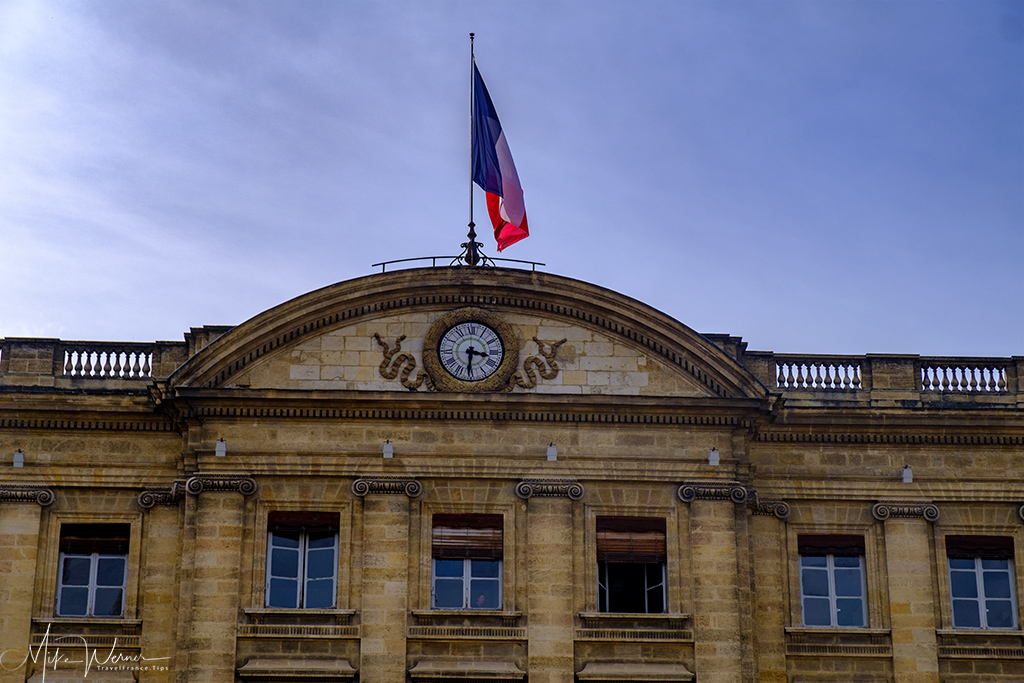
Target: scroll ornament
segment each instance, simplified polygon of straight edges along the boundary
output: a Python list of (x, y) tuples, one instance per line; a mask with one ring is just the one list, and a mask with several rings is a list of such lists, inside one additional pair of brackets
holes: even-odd
[(519, 498), (526, 499), (534, 496), (543, 497), (566, 497), (572, 500), (579, 500), (584, 496), (584, 486), (575, 480), (562, 480), (522, 480), (515, 486), (515, 493)]
[(414, 392), (424, 385), (427, 390), (434, 391), (434, 385), (428, 374), (422, 370), (418, 371), (415, 379), (411, 379), (411, 373), (417, 368), (417, 361), (411, 353), (401, 353), (401, 342), (406, 339), (406, 335), (400, 336), (396, 339), (393, 350), (387, 342), (383, 341), (378, 333), (374, 333), (373, 336), (377, 343), (383, 350), (383, 359), (379, 367), (379, 374), (386, 379), (394, 379), (400, 375), (400, 381), (403, 386)]
[(43, 487), (25, 486), (5, 486), (0, 488), (0, 502), (34, 502), (44, 507), (51, 505), (55, 501), (55, 496), (52, 490)]
[(205, 491), (236, 491), (245, 496), (249, 496), (255, 493), (257, 489), (256, 480), (246, 476), (224, 475), (215, 475), (211, 474), (194, 476), (188, 479), (185, 485), (185, 489), (189, 494), (198, 495)]
[(748, 492), (746, 488), (737, 482), (727, 482), (710, 481), (706, 482), (685, 482), (676, 490), (681, 501), (689, 503), (697, 499), (708, 500), (730, 500), (737, 504), (745, 503), (748, 498)]
[(901, 501), (883, 501), (875, 504), (872, 508), (872, 515), (877, 520), (882, 521), (892, 518), (911, 518), (920, 517), (930, 522), (936, 522), (940, 515), (939, 509), (933, 504), (929, 502)]
[(522, 371), (518, 370), (510, 379), (506, 391), (512, 391), (517, 386), (526, 389), (536, 387), (538, 373), (542, 379), (553, 379), (557, 376), (560, 369), (555, 358), (555, 354), (558, 348), (568, 340), (564, 338), (556, 342), (548, 343), (540, 341), (537, 337), (533, 337), (533, 341), (538, 345), (539, 354), (543, 357), (543, 361), (536, 355), (528, 357), (524, 362)]
[(422, 484), (413, 478), (397, 477), (377, 476), (379, 477), (361, 477), (355, 480), (352, 485), (352, 491), (354, 495), (361, 497), (371, 494), (404, 494), (411, 498), (419, 496), (422, 492)]

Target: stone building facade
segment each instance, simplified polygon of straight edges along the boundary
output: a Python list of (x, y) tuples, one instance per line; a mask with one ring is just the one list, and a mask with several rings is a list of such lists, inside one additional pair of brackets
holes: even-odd
[(700, 683), (1018, 683), (1024, 680), (1024, 643), (1020, 596), (1024, 590), (1024, 358), (929, 358), (917, 356), (803, 356), (749, 351), (739, 337), (702, 335), (640, 302), (594, 285), (548, 274), (503, 268), (453, 267), (383, 273), (333, 285), (282, 304), (238, 326), (192, 328), (183, 343), (128, 344), (7, 338), (0, 347), (0, 681), (112, 680), (153, 682), (298, 681), (420, 682), (443, 681), (696, 681)]

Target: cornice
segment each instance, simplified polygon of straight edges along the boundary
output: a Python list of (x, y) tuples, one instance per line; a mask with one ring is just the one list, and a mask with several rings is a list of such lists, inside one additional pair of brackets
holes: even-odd
[(63, 419), (58, 417), (48, 418), (6, 418), (0, 417), (0, 429), (87, 430), (97, 430), (143, 432), (177, 432), (177, 426), (169, 420), (165, 419), (142, 418), (134, 420), (129, 418)]
[(853, 444), (889, 444), (906, 445), (911, 444), (934, 445), (1024, 445), (1024, 435), (1020, 434), (995, 435), (991, 434), (928, 434), (900, 433), (901, 426), (894, 426), (892, 431), (884, 433), (845, 432), (819, 433), (769, 431), (760, 431), (754, 439), (760, 443), (830, 443)]
[(172, 385), (218, 387), (257, 359), (284, 346), (344, 324), (410, 308), (436, 310), (466, 306), (480, 306), (503, 312), (532, 312), (573, 319), (603, 330), (610, 336), (639, 346), (690, 376), (714, 396), (766, 396), (767, 390), (751, 373), (707, 339), (672, 318), (640, 302), (598, 286), (555, 275), (502, 268), (422, 268), (368, 276), (326, 287), (275, 307), (234, 328), (180, 368), (171, 377)]

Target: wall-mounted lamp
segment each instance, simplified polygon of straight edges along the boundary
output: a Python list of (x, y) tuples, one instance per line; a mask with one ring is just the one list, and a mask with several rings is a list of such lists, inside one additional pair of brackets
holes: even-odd
[(913, 470), (909, 465), (905, 465), (901, 471), (902, 483), (913, 483)]
[(216, 442), (215, 451), (215, 455), (219, 457), (226, 457), (226, 441), (222, 438)]
[(712, 466), (718, 466), (720, 463), (720, 453), (718, 449), (713, 447), (709, 450), (708, 455), (708, 464)]
[(382, 446), (382, 450), (383, 458), (393, 458), (394, 449), (393, 445), (390, 440), (386, 440)]
[(25, 456), (22, 450), (20, 448), (14, 452), (13, 457), (13, 467), (24, 467)]
[(548, 462), (549, 461), (557, 461), (557, 447), (552, 441), (548, 446), (546, 452)]

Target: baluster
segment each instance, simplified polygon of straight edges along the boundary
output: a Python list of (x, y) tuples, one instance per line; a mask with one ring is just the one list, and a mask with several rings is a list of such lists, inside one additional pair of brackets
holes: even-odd
[(797, 378), (796, 380), (798, 388), (804, 388), (807, 381), (804, 372), (806, 365), (802, 363), (797, 363)]
[(138, 371), (139, 367), (138, 362), (138, 354), (132, 352), (129, 357), (131, 361), (131, 365), (130, 374), (131, 377), (138, 377)]
[(117, 377), (122, 377), (124, 369), (125, 361), (122, 359), (127, 355), (119, 351), (115, 355), (115, 360), (114, 375)]
[(143, 362), (142, 368), (142, 372), (143, 376), (147, 377), (151, 376), (152, 372), (152, 354), (147, 352), (142, 354)]
[(82, 352), (75, 352), (75, 358), (76, 358), (74, 370), (74, 374), (80, 376), (83, 371), (83, 356)]
[(853, 377), (853, 382), (851, 388), (856, 389), (862, 388), (861, 369), (860, 365), (856, 364), (851, 366), (852, 373)]
[(64, 374), (69, 375), (73, 374), (74, 370), (73, 357), (73, 352), (65, 351), (66, 361), (64, 368)]
[(949, 378), (950, 370), (949, 366), (941, 368), (942, 372), (941, 391), (947, 391), (951, 383)]
[(982, 386), (984, 378), (982, 369), (977, 367), (971, 367), (971, 390), (976, 391), (983, 390)]
[(786, 379), (785, 388), (792, 388), (794, 379), (793, 376), (793, 367), (792, 363), (785, 363), (786, 373)]
[(93, 369), (94, 365), (93, 357), (93, 353), (87, 351), (84, 353), (85, 357), (85, 365), (83, 371), (86, 376), (92, 376)]
[(997, 380), (996, 387), (999, 392), (1003, 392), (1006, 390), (1005, 369), (1003, 368), (996, 368), (997, 376)]
[(112, 353), (108, 351), (109, 352), (103, 352), (101, 355), (103, 359), (102, 375), (107, 377), (111, 376), (111, 357)]
[(828, 363), (826, 367), (826, 378), (827, 388), (833, 389), (840, 388), (836, 380), (836, 363)]
[(823, 387), (820, 374), (821, 364), (815, 362), (812, 366), (814, 371), (813, 382), (813, 387), (819, 389)]

